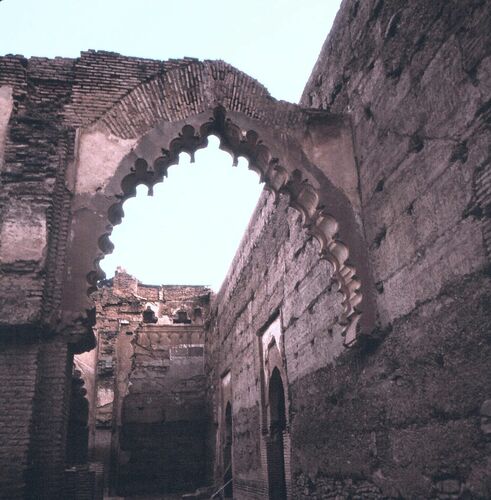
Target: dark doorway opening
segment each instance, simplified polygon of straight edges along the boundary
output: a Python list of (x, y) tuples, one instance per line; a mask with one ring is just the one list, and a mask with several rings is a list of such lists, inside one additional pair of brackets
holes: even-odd
[(279, 370), (275, 368), (271, 376), (269, 386), (269, 405), (270, 417), (268, 467), (269, 500), (285, 500), (287, 497), (285, 471), (284, 446), (284, 433), (286, 429), (286, 418), (284, 388)]
[(233, 497), (233, 485), (232, 462), (232, 409), (231, 404), (229, 401), (226, 406), (225, 417), (225, 433), (224, 437), (223, 460), (224, 471), (223, 480), (225, 485), (224, 492), (224, 497), (232, 499)]

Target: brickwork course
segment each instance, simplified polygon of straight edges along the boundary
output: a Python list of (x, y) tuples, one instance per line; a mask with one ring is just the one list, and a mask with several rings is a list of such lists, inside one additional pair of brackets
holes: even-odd
[[(103, 484), (113, 494), (189, 492), (199, 487), (193, 498), (206, 497), (230, 481), (226, 494), (236, 499), (413, 498), (491, 498), (491, 418), (489, 262), (491, 239), (490, 192), (491, 5), (486, 0), (434, 1), (344, 0), (298, 105), (275, 101), (261, 84), (222, 61), (138, 59), (101, 51), (83, 52), (78, 59), (0, 56), (0, 499), (100, 498)], [(160, 183), (180, 156), (206, 146), (208, 134), (216, 134), (233, 159), (244, 155), (266, 186), (220, 291), (214, 295), (202, 287), (147, 286), (120, 270), (112, 282), (105, 281), (98, 261), (112, 249), (110, 230), (123, 219), (122, 202), (135, 194), (135, 185)]]

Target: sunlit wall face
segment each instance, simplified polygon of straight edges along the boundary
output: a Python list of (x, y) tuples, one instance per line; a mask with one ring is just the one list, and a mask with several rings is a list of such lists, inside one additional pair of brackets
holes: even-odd
[(126, 201), (124, 205), (125, 216), (122, 223), (114, 228), (111, 239), (115, 246), (114, 252), (101, 261), (101, 266), (108, 277), (112, 277), (117, 266), (122, 267), (145, 283), (154, 284), (198, 284), (211, 286), (214, 290), (218, 290), (226, 274), (251, 217), (263, 187), (256, 173), (248, 169), (248, 162), (240, 157), (238, 167), (233, 167), (230, 155), (218, 149), (218, 138), (211, 136), (208, 148), (197, 151), (195, 163), (190, 163), (188, 154), (180, 154), (180, 164), (170, 167), (166, 180), (154, 187), (154, 196), (147, 196), (147, 188), (142, 185), (137, 188), (137, 196)]

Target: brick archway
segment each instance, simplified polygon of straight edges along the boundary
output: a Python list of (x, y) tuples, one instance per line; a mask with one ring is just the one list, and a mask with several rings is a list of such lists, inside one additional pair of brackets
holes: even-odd
[(191, 61), (138, 86), (92, 124), (79, 131), (79, 150), (68, 255), (68, 267), (71, 272), (65, 282), (62, 312), (69, 321), (88, 323), (81, 312), (91, 307), (87, 294), (87, 279), (90, 293), (104, 276), (97, 263), (113, 248), (109, 238), (113, 225), (121, 222), (123, 201), (134, 194), (136, 185), (144, 183), (151, 189), (154, 184), (163, 180), (170, 165), (177, 164), (180, 152), (188, 152), (193, 159), (195, 151), (207, 146), (207, 137), (213, 134), (220, 138), (220, 148), (230, 153), (236, 163), (238, 156), (244, 156), (272, 194), (287, 193), (292, 207), (300, 211), (305, 229), (320, 243), (319, 253), (332, 264), (334, 279), (343, 297), (343, 313), (339, 318), (346, 346), (354, 345), (358, 331), (371, 329), (374, 321), (365, 243), (360, 225), (357, 200), (351, 188), (355, 171), (349, 124), (345, 117), (317, 111), (313, 112), (288, 103), (275, 101), (258, 82), (222, 62), (201, 62)]

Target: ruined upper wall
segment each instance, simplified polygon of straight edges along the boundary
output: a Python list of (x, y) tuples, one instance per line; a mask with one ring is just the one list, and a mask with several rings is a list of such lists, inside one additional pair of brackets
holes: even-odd
[[(112, 459), (116, 466), (111, 470), (120, 493), (160, 491), (168, 491), (187, 487), (190, 491), (205, 483), (206, 467), (205, 457), (206, 417), (204, 363), (204, 325), (209, 315), (209, 297), (211, 290), (203, 286), (145, 285), (121, 269), (117, 269), (114, 279), (106, 281), (96, 294), (97, 318), (96, 326), (98, 343), (97, 356), (97, 393), (91, 403), (98, 434), (101, 428), (112, 429)], [(180, 320), (179, 312), (186, 312), (185, 322)], [(153, 314), (146, 316), (149, 307)]]
[(160, 71), (163, 63), (134, 58), (130, 59), (115, 54), (86, 52), (78, 59), (25, 58), (21, 56), (0, 56), (0, 264), (2, 279), (0, 294), (0, 320), (3, 330), (38, 326), (49, 323), (54, 329), (59, 318), (59, 309), (65, 276), (66, 248), (71, 219), (70, 208), (74, 177), (66, 174), (74, 160), (76, 145), (76, 128), (82, 123), (87, 123), (111, 106), (134, 86)]

